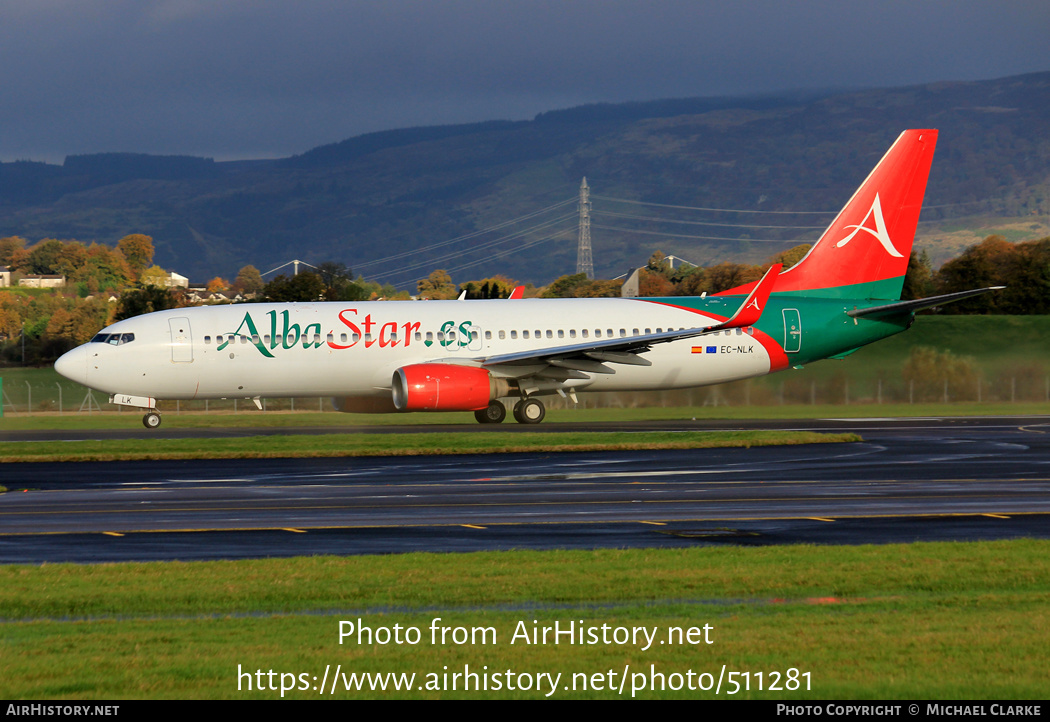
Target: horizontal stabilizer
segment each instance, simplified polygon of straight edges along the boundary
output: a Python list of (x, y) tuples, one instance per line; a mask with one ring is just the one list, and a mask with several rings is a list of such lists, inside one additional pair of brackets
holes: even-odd
[(1004, 286), (997, 286), (960, 292), (910, 301), (905, 301), (867, 308), (848, 311), (848, 315), (855, 318), (869, 316), (883, 316), (896, 315), (930, 308), (961, 300), (1004, 288)]

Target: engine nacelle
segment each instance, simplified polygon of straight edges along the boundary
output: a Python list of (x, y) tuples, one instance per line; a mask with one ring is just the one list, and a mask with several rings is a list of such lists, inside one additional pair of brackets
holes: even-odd
[(394, 371), (392, 382), (392, 395), (394, 406), (401, 411), (474, 411), (484, 409), (495, 399), (508, 395), (510, 390), (507, 380), (493, 377), (487, 370), (481, 368), (440, 363), (407, 365)]

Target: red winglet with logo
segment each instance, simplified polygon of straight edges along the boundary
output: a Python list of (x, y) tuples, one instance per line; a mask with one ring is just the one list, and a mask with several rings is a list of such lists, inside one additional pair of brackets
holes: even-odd
[(743, 303), (733, 315), (717, 328), (732, 328), (752, 326), (759, 320), (765, 307), (782, 268), (782, 264), (774, 264), (757, 283)]

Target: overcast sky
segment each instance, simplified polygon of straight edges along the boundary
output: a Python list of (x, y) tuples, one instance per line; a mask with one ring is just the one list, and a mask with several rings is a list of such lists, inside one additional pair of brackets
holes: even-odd
[(222, 159), (286, 156), (363, 133), (391, 128), (497, 119), (526, 119), (544, 111), (587, 103), (714, 95), (740, 95), (801, 88), (892, 86), (942, 80), (977, 80), (1050, 69), (1050, 2), (1046, 0), (878, 0), (871, 2), (837, 0), (283, 0), (0, 0), (0, 160), (27, 159), (60, 162), (68, 154), (114, 151), (204, 155)]

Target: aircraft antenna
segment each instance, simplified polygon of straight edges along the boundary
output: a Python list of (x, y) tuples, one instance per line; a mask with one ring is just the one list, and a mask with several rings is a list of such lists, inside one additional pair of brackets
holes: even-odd
[(590, 212), (591, 206), (589, 198), (589, 188), (584, 176), (580, 187), (579, 210), (578, 255), (576, 273), (584, 273), (588, 279), (594, 278), (590, 227)]

